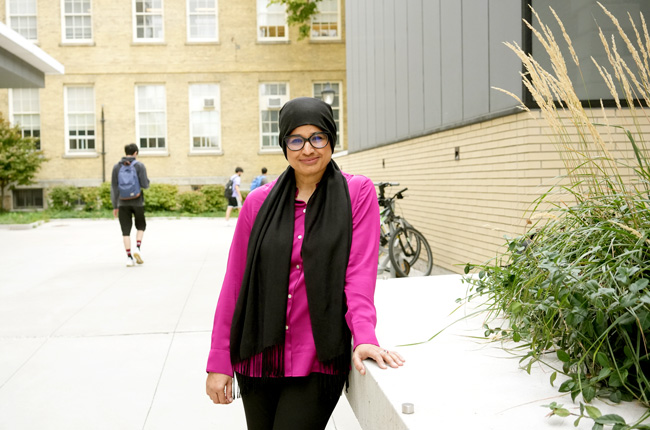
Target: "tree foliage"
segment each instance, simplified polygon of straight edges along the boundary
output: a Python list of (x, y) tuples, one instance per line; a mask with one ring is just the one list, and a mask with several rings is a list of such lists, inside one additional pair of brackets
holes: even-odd
[(286, 5), (288, 18), (287, 19), (288, 25), (299, 25), (299, 41), (309, 36), (311, 25), (311, 18), (319, 13), (317, 5), (321, 0), (270, 0), (268, 4), (281, 4)]
[(11, 187), (12, 189), (17, 185), (28, 185), (33, 183), (33, 179), (40, 167), (42, 163), (46, 161), (42, 152), (37, 150), (34, 138), (23, 137), (19, 126), (12, 126), (0, 113), (0, 210), (3, 210), (5, 191)]

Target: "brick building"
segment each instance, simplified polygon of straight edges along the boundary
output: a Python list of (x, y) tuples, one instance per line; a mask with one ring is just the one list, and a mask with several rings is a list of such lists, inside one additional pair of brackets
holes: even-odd
[(35, 185), (21, 188), (10, 194), (9, 208), (17, 209), (38, 207), (46, 203), (47, 188), (58, 185), (96, 186), (109, 179), (111, 168), (123, 154), (124, 144), (135, 142), (140, 148), (140, 155), (153, 182), (175, 184), (187, 189), (205, 184), (224, 184), (237, 166), (244, 167), (243, 184), (245, 188), (264, 165), (272, 176), (281, 173), (287, 165), (277, 142), (278, 110), (287, 99), (302, 96), (318, 96), (328, 84), (337, 92), (333, 105), (339, 123), (342, 149), (346, 146), (344, 111), (345, 65), (344, 0), (323, 0), (319, 5), (320, 14), (312, 21), (310, 37), (298, 41), (298, 29), (287, 27), (286, 14), (282, 6), (268, 4), (267, 0), (219, 1), (215, 0), (0, 0), (0, 20), (43, 49), (65, 66), (65, 75), (46, 76), (44, 89), (15, 88), (0, 91), (0, 112), (23, 128), (23, 134), (40, 138), (40, 146), (48, 159), (37, 176)]

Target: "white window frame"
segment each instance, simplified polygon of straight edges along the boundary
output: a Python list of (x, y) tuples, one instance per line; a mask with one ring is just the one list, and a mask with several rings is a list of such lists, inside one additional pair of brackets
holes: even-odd
[[(9, 27), (27, 39), (33, 42), (38, 42), (38, 7), (37, 0), (6, 0), (6, 21)], [(28, 7), (34, 11), (17, 11), (16, 13), (12, 13), (12, 4), (16, 4), (17, 7), (24, 6), (30, 6)], [(29, 25), (26, 27), (21, 27), (17, 21), (21, 22), (27, 20)], [(31, 34), (32, 30), (34, 35), (32, 38)]]
[[(65, 131), (65, 151), (66, 155), (91, 155), (95, 156), (97, 153), (97, 134), (95, 104), (95, 94), (94, 87), (89, 85), (64, 86), (64, 103), (65, 117), (64, 121)], [(92, 119), (87, 125), (86, 132), (93, 130), (93, 135), (86, 134), (85, 137), (75, 136), (71, 136), (71, 120), (72, 116), (77, 116), (81, 118), (91, 115)], [(88, 106), (83, 106), (79, 107), (70, 105), (72, 100), (69, 92), (76, 89), (83, 89), (91, 91), (92, 99)], [(73, 139), (86, 142), (85, 148), (78, 148), (72, 149), (70, 144)], [(94, 148), (89, 148), (88, 141), (92, 141)]]
[[(133, 39), (134, 43), (160, 43), (164, 42), (165, 35), (164, 18), (164, 0), (132, 0), (132, 7)], [(156, 23), (152, 23), (150, 26), (142, 27), (146, 30), (148, 28), (159, 29), (160, 33), (159, 37), (146, 37), (146, 35), (142, 37), (138, 37), (138, 17), (148, 17), (154, 20), (159, 19), (159, 28)], [(151, 11), (137, 12), (137, 4), (148, 2), (157, 3), (161, 6)]]
[[(189, 85), (189, 130), (190, 134), (189, 138), (190, 153), (195, 154), (222, 154), (221, 137), (220, 89), (218, 84), (214, 83), (208, 83), (198, 84)], [(214, 135), (210, 136), (200, 136), (200, 138), (211, 137), (216, 140), (216, 146), (195, 146), (195, 139), (198, 134), (207, 134), (197, 132), (205, 127), (208, 129), (212, 128), (202, 121), (197, 121), (197, 116), (206, 117), (210, 120), (214, 120), (216, 124), (213, 125), (214, 131)]]
[[(313, 17), (311, 21), (310, 39), (314, 41), (324, 41), (341, 40), (341, 7), (340, 0), (323, 0), (316, 5), (320, 9), (324, 3), (336, 4), (336, 12), (331, 12), (329, 11), (320, 13)], [(331, 36), (327, 35), (323, 36), (318, 34), (313, 26), (318, 25), (319, 21), (326, 23), (333, 23), (332, 19), (326, 19), (324, 18), (336, 14), (336, 36)]]
[[(92, 12), (92, 0), (61, 0), (61, 30), (62, 44), (92, 44), (94, 35)], [(67, 38), (67, 29), (69, 28), (67, 24), (67, 18), (78, 19), (84, 20), (85, 18), (89, 19), (90, 37), (84, 38)], [(66, 12), (66, 4), (67, 2), (78, 3), (88, 3), (88, 10), (79, 12)], [(73, 25), (72, 26), (73, 34), (75, 29), (84, 28), (84, 26)]]
[[(288, 82), (276, 81), (278, 82), (263, 82), (259, 84), (259, 94), (260, 110), (259, 114), (260, 146), (260, 152), (265, 153), (274, 153), (281, 152), (281, 146), (278, 140), (279, 130), (279, 123), (277, 132), (269, 131), (265, 131), (265, 123), (270, 121), (264, 121), (264, 112), (273, 112), (274, 116), (278, 116), (280, 108), (290, 99), (289, 86)], [(264, 145), (265, 137), (268, 137), (273, 140), (274, 135), (278, 145)], [(278, 86), (276, 91), (269, 87), (269, 85)], [(282, 90), (280, 86), (284, 86), (284, 94), (281, 94)], [(276, 123), (276, 120), (270, 123)]]
[(344, 134), (343, 129), (343, 107), (341, 102), (343, 100), (341, 92), (343, 85), (341, 81), (315, 81), (312, 85), (313, 97), (322, 100), (322, 96), (315, 86), (319, 86), (321, 90), (329, 83), (332, 88), (335, 89), (335, 98), (332, 104), (332, 108), (337, 128), (337, 143), (334, 149), (343, 150), (343, 138)]
[[(280, 41), (284, 42), (289, 40), (289, 30), (287, 22), (287, 18), (286, 7), (281, 4), (268, 5), (268, 0), (256, 0), (257, 14), (257, 23), (256, 27), (257, 31), (257, 38), (258, 42), (273, 42)], [(284, 28), (284, 36), (274, 36), (264, 35), (261, 28), (273, 28), (271, 27)], [(272, 21), (273, 17), (279, 17), (282, 16), (284, 25), (283, 26), (265, 25), (267, 21)]]
[[(190, 42), (219, 42), (219, 31), (218, 8), (218, 0), (187, 0), (187, 40)], [(201, 17), (214, 17), (214, 37), (192, 37), (192, 17), (196, 17), (200, 21)], [(208, 2), (214, 2), (214, 7), (211, 11), (207, 5), (202, 7), (198, 6), (193, 12), (191, 9), (193, 3), (205, 3)]]
[[(165, 85), (161, 84), (138, 84), (135, 86), (136, 142), (139, 148), (139, 154), (168, 154), (166, 90)], [(151, 95), (142, 96), (147, 103), (152, 103), (156, 106), (143, 106), (139, 93), (141, 88), (153, 88), (156, 94), (152, 97)], [(141, 139), (163, 139), (164, 147), (159, 147), (157, 142), (154, 148), (149, 147), (149, 141), (147, 146), (143, 145)], [(153, 121), (145, 123), (144, 119), (157, 114), (163, 118), (159, 124)], [(157, 127), (162, 128), (162, 135), (150, 132)], [(149, 129), (147, 133), (143, 133), (143, 128)]]
[[(37, 150), (41, 150), (41, 125), (40, 102), (40, 94), (38, 88), (24, 88), (20, 89), (9, 89), (9, 111), (12, 125), (17, 125), (20, 127), (22, 136), (35, 137)], [(20, 122), (20, 117), (29, 118), (29, 121)], [(38, 131), (38, 136), (34, 136), (34, 131)], [(16, 106), (16, 102), (20, 102), (20, 106)], [(24, 94), (29, 99), (25, 100)]]

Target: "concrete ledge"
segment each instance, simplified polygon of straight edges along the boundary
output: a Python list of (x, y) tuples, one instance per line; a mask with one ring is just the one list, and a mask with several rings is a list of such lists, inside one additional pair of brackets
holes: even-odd
[[(507, 351), (500, 342), (490, 342), (483, 337), (483, 315), (467, 316), (473, 310), (464, 307), (451, 314), (458, 306), (455, 299), (465, 296), (467, 286), (461, 282), (461, 274), (416, 278), (378, 280), (375, 300), (378, 314), (377, 334), (382, 346), (399, 351), (407, 359), (403, 368), (382, 370), (371, 361), (365, 361), (368, 371), (365, 377), (353, 371), (347, 398), (362, 428), (370, 430), (435, 429), (466, 429), (470, 428), (503, 430), (572, 429), (591, 429), (593, 421), (584, 419), (574, 428), (575, 417), (547, 417), (549, 410), (541, 406), (554, 401), (579, 414), (578, 405), (572, 402), (570, 396), (556, 391), (563, 380), (560, 375), (552, 387), (548, 381), (554, 370), (540, 364), (533, 365), (530, 375), (519, 367), (519, 356)], [(646, 409), (638, 403), (625, 403), (612, 405), (596, 400), (592, 403), (604, 413), (615, 413), (624, 417), (628, 423), (639, 418)], [(402, 414), (402, 403), (413, 403), (415, 412), (411, 414)], [(442, 333), (429, 342), (410, 346), (399, 346), (425, 341), (446, 327)], [(516, 344), (505, 345), (513, 349)]]

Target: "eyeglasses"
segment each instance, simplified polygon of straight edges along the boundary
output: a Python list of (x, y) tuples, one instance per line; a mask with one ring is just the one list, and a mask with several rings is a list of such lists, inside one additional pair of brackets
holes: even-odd
[(316, 132), (306, 139), (299, 135), (289, 135), (284, 138), (284, 143), (286, 144), (287, 148), (293, 151), (297, 151), (301, 150), (304, 146), (306, 141), (309, 141), (312, 147), (318, 149), (323, 148), (329, 144), (329, 139), (327, 133), (321, 132)]

